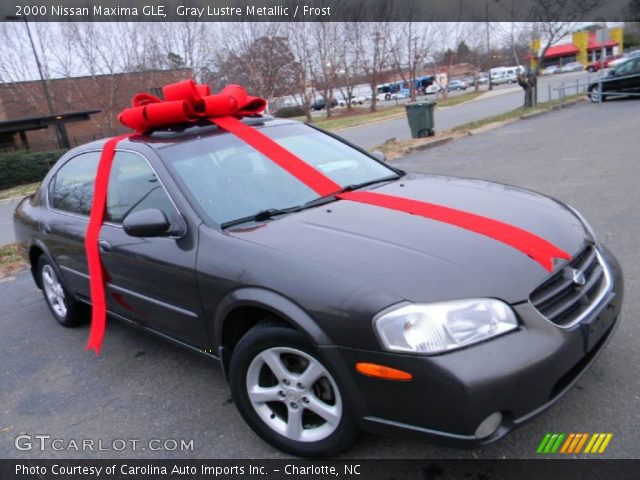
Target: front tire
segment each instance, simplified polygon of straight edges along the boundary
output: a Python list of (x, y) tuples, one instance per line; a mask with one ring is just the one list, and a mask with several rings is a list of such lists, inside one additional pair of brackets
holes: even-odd
[(255, 326), (240, 340), (234, 350), (230, 363), (230, 382), (233, 399), (243, 417), (256, 434), (275, 447), (292, 454), (303, 457), (327, 457), (334, 456), (350, 447), (355, 441), (359, 431), (348, 411), (345, 398), (335, 378), (303, 335), (287, 326), (266, 323)]
[(54, 264), (48, 257), (43, 254), (38, 260), (37, 270), (44, 297), (48, 307), (55, 319), (62, 325), (66, 327), (74, 327), (84, 323), (88, 320), (88, 307), (74, 299), (62, 282), (59, 272)]
[(602, 94), (600, 90), (599, 86), (595, 85), (589, 89), (589, 99), (594, 103), (599, 103), (600, 101), (600, 97), (602, 97), (601, 101), (603, 102), (606, 101), (606, 95)]

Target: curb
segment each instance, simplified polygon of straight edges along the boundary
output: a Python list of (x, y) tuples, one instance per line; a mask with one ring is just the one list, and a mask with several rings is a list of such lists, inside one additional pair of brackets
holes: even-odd
[(450, 136), (448, 137), (444, 137), (429, 143), (424, 144), (413, 147), (406, 153), (410, 153), (413, 151), (422, 151), (441, 146), (450, 142), (454, 140), (454, 136)]

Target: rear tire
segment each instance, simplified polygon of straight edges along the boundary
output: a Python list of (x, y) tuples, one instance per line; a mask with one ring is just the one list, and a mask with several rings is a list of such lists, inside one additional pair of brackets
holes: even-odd
[(66, 327), (75, 327), (84, 323), (89, 319), (89, 307), (76, 300), (70, 293), (63, 283), (59, 272), (55, 264), (44, 254), (39, 257), (37, 266), (38, 278), (42, 287), (43, 294), (48, 307), (55, 319), (62, 325)]
[(349, 412), (345, 397), (333, 374), (304, 336), (296, 330), (277, 324), (261, 323), (249, 330), (236, 346), (231, 357), (229, 375), (232, 394), (235, 403), (244, 419), (257, 435), (280, 450), (302, 457), (331, 457), (349, 448), (357, 439), (358, 429)]

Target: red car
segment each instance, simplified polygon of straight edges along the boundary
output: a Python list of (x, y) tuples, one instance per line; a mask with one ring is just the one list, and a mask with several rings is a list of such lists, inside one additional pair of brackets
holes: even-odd
[(601, 69), (609, 67), (609, 63), (616, 59), (620, 58), (620, 55), (615, 55), (613, 56), (605, 57), (604, 60), (599, 60), (588, 64), (585, 69), (590, 72), (596, 72)]

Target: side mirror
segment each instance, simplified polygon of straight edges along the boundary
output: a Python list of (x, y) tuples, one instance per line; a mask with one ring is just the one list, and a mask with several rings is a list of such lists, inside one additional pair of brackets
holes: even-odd
[(610, 77), (616, 76), (616, 73), (615, 69), (613, 69), (608, 72), (607, 76)]
[(126, 234), (135, 237), (155, 237), (168, 235), (171, 225), (165, 214), (161, 210), (155, 209), (147, 209), (131, 213), (123, 219), (123, 227)]
[(384, 162), (386, 161), (386, 155), (382, 152), (377, 150), (372, 152), (371, 153), (371, 154), (373, 157), (379, 161)]

